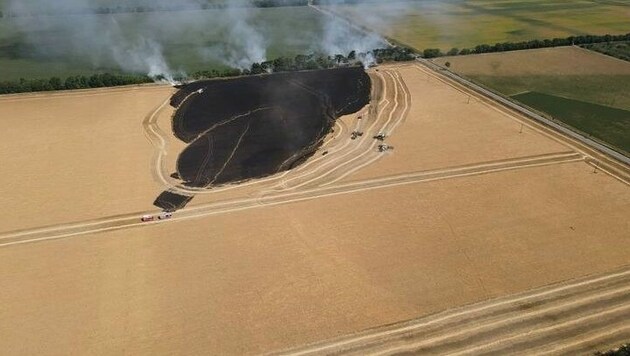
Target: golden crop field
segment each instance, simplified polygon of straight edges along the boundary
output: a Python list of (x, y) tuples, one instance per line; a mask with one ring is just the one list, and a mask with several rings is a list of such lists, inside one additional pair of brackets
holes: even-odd
[[(197, 196), (190, 206), (175, 213), (171, 221), (142, 223), (132, 214), (149, 208), (153, 196), (166, 187), (153, 171), (154, 142), (143, 134), (147, 117), (156, 117), (155, 125), (167, 134), (169, 110), (157, 110), (172, 91), (165, 87), (94, 91), (78, 95), (30, 95), (3, 98), (2, 117), (11, 117), (11, 131), (3, 131), (2, 162), (11, 162), (12, 169), (2, 176), (2, 186), (20, 187), (19, 195), (5, 188), (15, 203), (0, 238), (0, 349), (15, 354), (256, 354), (272, 352), (405, 320), (562, 281), (620, 269), (630, 261), (627, 245), (630, 192), (627, 172), (598, 170), (590, 163), (599, 157), (572, 141), (472, 93), (419, 64), (380, 67), (369, 71), (374, 84), (372, 101), (366, 110), (343, 118), (322, 148), (328, 155), (316, 154), (296, 171)], [(371, 137), (383, 130), (394, 149), (378, 153)], [(39, 153), (37, 160), (11, 161), (25, 149)], [(106, 223), (72, 230), (100, 213)], [(59, 219), (58, 231), (40, 232), (33, 229)], [(350, 132), (358, 126), (366, 135), (351, 141)], [(129, 215), (123, 225), (117, 225), (117, 209)], [(22, 236), (10, 235), (17, 226), (26, 230)], [(172, 153), (178, 147), (169, 147), (165, 163), (168, 167)], [(48, 110), (33, 109), (33, 102)]]

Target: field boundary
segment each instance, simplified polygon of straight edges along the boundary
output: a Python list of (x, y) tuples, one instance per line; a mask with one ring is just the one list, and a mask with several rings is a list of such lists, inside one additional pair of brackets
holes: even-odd
[[(587, 52), (596, 54), (602, 56), (603, 56), (609, 59), (613, 59), (619, 61), (620, 61), (626, 64), (630, 64), (630, 61), (629, 61), (619, 58), (601, 52), (576, 45), (572, 47), (576, 47), (583, 51), (587, 51)], [(611, 43), (620, 42), (626, 42), (624, 41), (615, 41)], [(602, 44), (600, 43), (593, 43), (596, 44)]]
[(320, 198), (406, 185), (423, 183), (517, 170), (529, 169), (551, 165), (568, 164), (579, 162), (588, 162), (585, 157), (575, 152), (558, 153), (523, 157), (509, 160), (490, 161), (469, 165), (433, 170), (421, 171), (345, 183), (291, 192), (283, 192), (255, 197), (224, 200), (185, 208), (178, 211), (176, 216), (166, 221), (142, 222), (139, 217), (148, 214), (154, 214), (155, 211), (136, 212), (112, 217), (13, 231), (4, 232), (0, 234), (0, 248), (15, 245), (59, 239), (99, 232), (110, 231), (155, 224), (175, 222), (195, 218), (262, 207), (266, 207), (311, 200)]
[(573, 129), (559, 123), (551, 120), (531, 110), (501, 94), (493, 91), (467, 79), (431, 61), (418, 58), (417, 62), (436, 73), (440, 74), (444, 77), (479, 95), (483, 98), (488, 99), (511, 111), (519, 114), (547, 130), (551, 129), (554, 134), (558, 135), (571, 142), (592, 153), (601, 161), (615, 170), (623, 172), (624, 175), (630, 175), (630, 158), (615, 150), (592, 139), (581, 134)]
[(0, 102), (8, 102), (21, 100), (42, 99), (65, 97), (77, 97), (98, 95), (102, 95), (120, 92), (131, 92), (140, 89), (159, 89), (172, 88), (172, 84), (154, 82), (153, 83), (133, 84), (116, 86), (93, 88), (69, 89), (46, 91), (39, 91), (4, 94), (0, 94)]

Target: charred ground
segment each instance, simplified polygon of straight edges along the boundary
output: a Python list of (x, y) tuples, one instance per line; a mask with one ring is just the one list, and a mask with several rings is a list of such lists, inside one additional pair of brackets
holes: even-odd
[[(185, 187), (205, 188), (267, 176), (293, 168), (313, 154), (331, 130), (337, 117), (358, 111), (369, 102), (371, 86), (370, 78), (361, 67), (354, 67), (304, 72), (282, 73), (225, 80), (213, 80), (191, 83), (180, 90), (171, 98), (171, 105), (177, 109), (172, 120), (173, 134), (188, 145), (177, 159), (177, 175)], [(190, 199), (183, 199), (172, 192), (164, 192), (155, 200), (155, 205), (166, 210), (172, 210), (183, 207)]]

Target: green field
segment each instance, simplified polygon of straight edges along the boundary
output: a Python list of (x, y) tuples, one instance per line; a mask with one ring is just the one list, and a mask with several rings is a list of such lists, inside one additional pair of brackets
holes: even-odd
[(508, 96), (530, 91), (550, 94), (596, 104), (630, 110), (630, 63), (577, 47), (559, 47), (553, 48), (474, 55), (436, 58), (434, 62), (441, 64), (450, 63), (450, 69)]
[(604, 142), (606, 142), (623, 150), (628, 154), (630, 150), (630, 111), (618, 109), (590, 103), (537, 92), (528, 92), (512, 96), (512, 98), (525, 104), (539, 111), (546, 113), (563, 122)]
[(472, 80), (547, 114), (583, 132), (599, 139), (628, 153), (630, 149), (630, 63), (581, 48), (575, 47), (559, 47), (554, 48), (438, 58), (433, 61), (442, 65), (449, 61), (451, 70)]
[(445, 51), (453, 47), (468, 48), (481, 44), (493, 44), (507, 41), (511, 42), (589, 34), (622, 34), (630, 31), (630, 1), (582, 0), (571, 1), (561, 0), (465, 0), (459, 1), (425, 0), (412, 2), (383, 2), (379, 4), (346, 5), (330, 7), (337, 12), (396, 40), (419, 49), (432, 48), (439, 48)]
[(630, 110), (630, 75), (555, 75), (501, 76), (471, 75), (470, 78), (495, 90), (510, 96), (529, 91), (554, 94), (562, 97), (566, 97), (601, 105)]
[[(0, 81), (24, 78), (48, 78), (52, 76), (65, 77), (78, 74), (91, 74), (95, 72), (120, 72), (120, 67), (113, 58), (111, 45), (98, 45), (102, 39), (101, 34), (94, 30), (94, 26), (108, 30), (114, 21), (121, 30), (119, 36), (133, 44), (139, 38), (150, 38), (161, 45), (165, 59), (172, 69), (188, 72), (226, 68), (222, 61), (206, 54), (208, 50), (225, 47), (226, 39), (231, 37), (227, 29), (232, 19), (226, 17), (223, 10), (189, 11), (117, 14), (113, 15), (81, 15), (28, 18), (0, 18)], [(267, 57), (292, 56), (317, 50), (324, 24), (321, 14), (307, 7), (279, 7), (262, 9), (258, 8), (250, 9), (248, 23), (263, 39)], [(28, 26), (18, 26), (16, 21), (29, 21)], [(77, 31), (72, 32), (67, 29), (75, 22)], [(80, 30), (86, 26), (91, 30), (85, 33)], [(87, 46), (76, 45), (87, 42)]]
[(470, 76), (469, 78), (506, 95), (554, 118), (625, 152), (626, 156), (630, 154), (630, 75), (538, 75), (536, 76)]

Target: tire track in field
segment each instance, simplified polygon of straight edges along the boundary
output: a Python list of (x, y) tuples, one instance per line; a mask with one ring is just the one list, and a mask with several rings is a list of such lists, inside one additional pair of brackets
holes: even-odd
[(540, 288), (509, 296), (452, 309), (429, 316), (367, 331), (278, 353), (284, 355), (383, 355), (406, 354), (457, 355), (553, 355), (568, 354), (577, 351), (588, 352), (620, 344), (630, 335), (630, 267), (599, 276), (593, 276)]
[(339, 184), (332, 186), (311, 188), (295, 191), (285, 191), (258, 197), (232, 199), (188, 207), (177, 211), (173, 218), (165, 221), (141, 222), (140, 217), (147, 214), (156, 214), (157, 210), (132, 213), (87, 221), (4, 233), (0, 235), (0, 247), (47, 241), (95, 233), (156, 224), (167, 223), (267, 206), (272, 206), (333, 196), (403, 185), (423, 183), (447, 179), (452, 179), (499, 172), (583, 161), (583, 157), (576, 153), (557, 154), (527, 157), (511, 160), (503, 160), (439, 170), (415, 172), (360, 181)]

